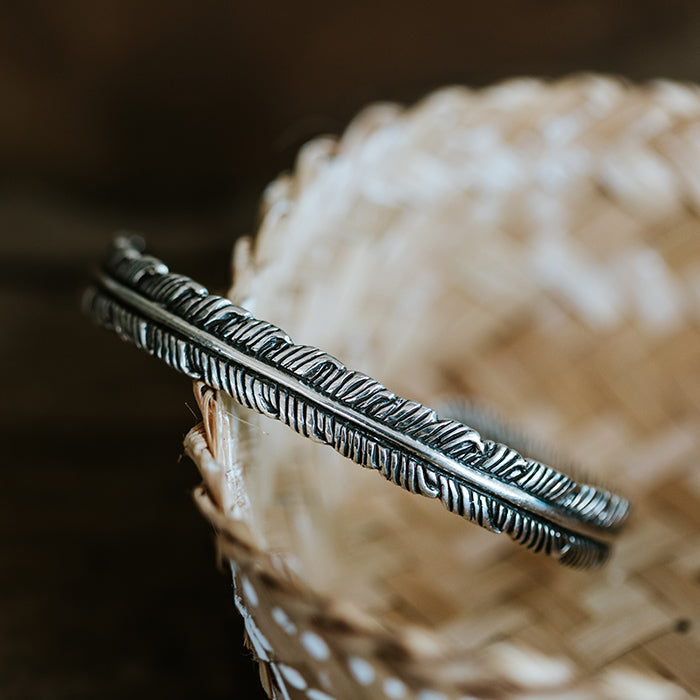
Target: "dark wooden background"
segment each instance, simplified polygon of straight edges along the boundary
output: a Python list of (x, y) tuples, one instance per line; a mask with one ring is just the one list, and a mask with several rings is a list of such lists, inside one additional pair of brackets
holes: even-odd
[(700, 79), (700, 6), (693, 2), (505, 1), (474, 3), (452, 0), (358, 3), (260, 3), (111, 0), (22, 1), (0, 3), (0, 332), (2, 475), (0, 498), (0, 698), (260, 698), (255, 669), (241, 646), (241, 626), (232, 604), (229, 577), (216, 569), (212, 534), (189, 496), (198, 479), (194, 465), (180, 458), (182, 437), (193, 422), (189, 382), (85, 321), (78, 302), (90, 265), (98, 259), (116, 229), (139, 230), (171, 265), (222, 291), (229, 281), (228, 257), (235, 235), (254, 230), (257, 198), (265, 183), (290, 164), (299, 145), (318, 132), (338, 132), (360, 106), (374, 99), (411, 100), (450, 81), (477, 85), (515, 74), (558, 75), (581, 70), (613, 71), (638, 80), (660, 76), (694, 80)]

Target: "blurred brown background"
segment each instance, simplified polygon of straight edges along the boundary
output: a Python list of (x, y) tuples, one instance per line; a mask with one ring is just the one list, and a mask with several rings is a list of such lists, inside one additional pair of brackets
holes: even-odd
[(255, 229), (256, 201), (264, 184), (292, 164), (295, 151), (306, 139), (323, 132), (339, 132), (356, 111), (372, 99), (410, 101), (447, 82), (479, 85), (517, 74), (555, 76), (582, 70), (614, 72), (639, 81), (660, 76), (693, 81), (700, 80), (700, 5), (693, 2), (519, 0), (345, 3), (92, 0), (0, 2), (0, 289), (3, 485), (0, 496), (0, 698), (260, 697), (255, 669), (241, 648), (241, 627), (233, 608), (227, 575), (217, 571), (211, 534), (188, 495), (199, 479), (193, 466), (180, 457), (182, 436), (193, 422), (188, 381), (92, 326), (79, 314), (79, 298), (89, 265), (99, 257), (117, 227), (139, 230), (172, 266), (221, 291), (228, 284), (228, 257), (235, 235)]

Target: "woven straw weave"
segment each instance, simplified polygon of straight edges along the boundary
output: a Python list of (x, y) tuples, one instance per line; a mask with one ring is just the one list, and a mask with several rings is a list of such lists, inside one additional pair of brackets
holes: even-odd
[(374, 474), (199, 385), (196, 390), (205, 421), (188, 435), (187, 447), (205, 478), (196, 500), (219, 533), (220, 552), (234, 571), (236, 604), (245, 618), (248, 643), (258, 659), (263, 686), (274, 698), (417, 698), (421, 700), (452, 698), (683, 698), (700, 694), (700, 220), (700, 91), (668, 82), (633, 88), (611, 79), (580, 77), (552, 84), (520, 79), (481, 91), (445, 89), (406, 111), (390, 104), (364, 111), (340, 139), (318, 139), (302, 149), (294, 172), (268, 187), (256, 243), (243, 239), (236, 248), (232, 299), (288, 331), (295, 341), (319, 346), (403, 395), (431, 405), (458, 395), (489, 406), (599, 482), (622, 487), (635, 504), (633, 517), (606, 568), (592, 572), (571, 571), (461, 520), (436, 502), (408, 494)]

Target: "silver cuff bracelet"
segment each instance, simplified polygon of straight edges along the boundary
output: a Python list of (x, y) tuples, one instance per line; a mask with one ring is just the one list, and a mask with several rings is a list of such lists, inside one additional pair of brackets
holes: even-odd
[(98, 322), (188, 376), (223, 391), (248, 408), (281, 421), (300, 434), (330, 446), (356, 464), (375, 470), (410, 492), (441, 500), (449, 510), (496, 533), (503, 533), (532, 550), (545, 553), (570, 566), (587, 567), (603, 564), (609, 552), (609, 537), (620, 529), (629, 512), (629, 503), (617, 494), (579, 482), (498, 442), (484, 438), (476, 430), (456, 420), (440, 419), (430, 407), (397, 396), (369, 376), (346, 368), (340, 361), (316, 348), (294, 344), (284, 331), (260, 319), (184, 276), (172, 273), (160, 260), (144, 254), (130, 238), (119, 238), (84, 298), (84, 309)]

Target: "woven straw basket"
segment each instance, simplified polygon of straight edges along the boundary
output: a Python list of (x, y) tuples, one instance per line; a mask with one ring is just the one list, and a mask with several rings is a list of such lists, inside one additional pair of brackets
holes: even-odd
[(634, 502), (635, 512), (607, 567), (593, 572), (570, 570), (451, 515), (437, 502), (410, 494), (278, 424), (236, 406), (224, 395), (196, 386), (204, 421), (187, 436), (187, 448), (204, 477), (195, 499), (218, 533), (221, 552), (233, 569), (236, 605), (245, 619), (247, 642), (259, 661), (262, 685), (273, 698), (416, 698), (423, 700), (451, 698), (684, 698), (700, 694), (700, 436), (700, 90), (666, 82), (638, 88), (600, 77), (580, 77), (552, 84), (520, 79), (485, 90), (448, 89), (434, 94), (410, 110), (379, 104), (360, 114), (340, 139), (317, 139), (302, 149), (294, 173), (280, 178), (267, 189), (257, 240), (241, 240), (235, 249), (233, 300), (288, 331), (294, 340), (320, 347), (407, 397), (435, 406), (448, 397), (462, 396), (493, 408), (539, 443), (553, 446), (565, 464), (578, 463), (595, 481), (618, 486)]

